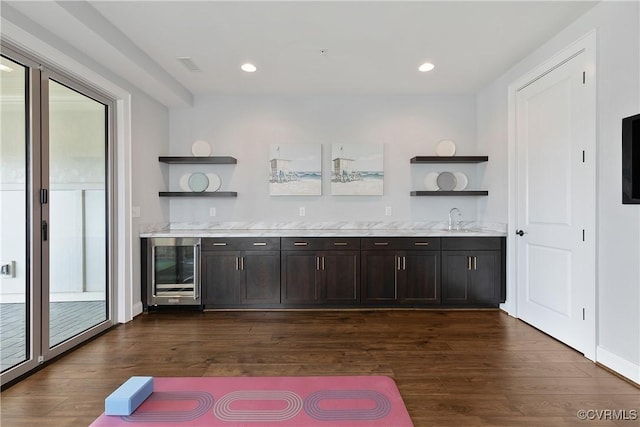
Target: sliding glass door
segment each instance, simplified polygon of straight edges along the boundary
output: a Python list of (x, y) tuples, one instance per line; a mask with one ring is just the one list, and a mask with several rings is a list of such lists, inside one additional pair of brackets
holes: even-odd
[(36, 366), (68, 350), (112, 325), (110, 305), (113, 287), (111, 283), (111, 200), (113, 104), (110, 99), (68, 76), (48, 68), (3, 45), (0, 73), (1, 88), (0, 99), (2, 124), (1, 128), (0, 219), (1, 228), (0, 259), (2, 270), (0, 285), (0, 354), (3, 384), (27, 372)]
[(3, 56), (0, 60), (0, 142), (0, 331), (0, 365), (2, 372), (28, 360), (30, 356), (30, 311), (29, 298), (30, 278), (28, 264), (28, 228), (27, 213), (29, 209), (28, 197), (29, 177), (27, 163), (28, 126), (27, 119), (29, 110), (27, 101), (29, 77), (28, 68)]
[(47, 91), (48, 117), (48, 132), (43, 132), (48, 138), (48, 156), (43, 156), (43, 160), (47, 160), (48, 178), (48, 223), (49, 294), (49, 347), (54, 347), (84, 331), (107, 320), (107, 225), (106, 221), (108, 116), (108, 106), (49, 77), (43, 83), (43, 91)]

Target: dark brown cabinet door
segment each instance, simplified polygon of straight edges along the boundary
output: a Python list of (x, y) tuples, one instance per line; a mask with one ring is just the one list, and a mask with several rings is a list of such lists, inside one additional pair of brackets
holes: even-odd
[(215, 252), (217, 253), (211, 253), (203, 254), (202, 258), (203, 272), (202, 278), (203, 298), (204, 305), (224, 305), (237, 303), (238, 297), (238, 272), (237, 268), (238, 258), (236, 253)]
[(299, 251), (284, 251), (282, 259), (282, 303), (296, 305), (322, 304), (333, 305), (352, 305), (359, 302), (359, 251), (315, 251), (301, 250)]
[(402, 295), (402, 302), (409, 304), (439, 304), (441, 299), (440, 290), (440, 251), (412, 251), (402, 256), (401, 263), (401, 268), (405, 275)]
[(453, 305), (497, 305), (501, 300), (501, 267), (499, 251), (442, 251), (442, 303)]
[(202, 259), (203, 266), (202, 273), (203, 300), (205, 305), (213, 306), (264, 305), (274, 306), (280, 304), (280, 251), (241, 252), (228, 252), (216, 251), (203, 254)]
[(469, 293), (470, 283), (471, 278), (469, 272), (470, 265), (471, 261), (467, 252), (449, 251), (442, 251), (442, 302), (446, 304), (454, 304), (454, 305), (471, 303), (472, 299)]
[(322, 254), (320, 260), (322, 277), (322, 281), (324, 289), (324, 301), (329, 304), (350, 304), (359, 302), (359, 278), (360, 258), (357, 252), (353, 251), (349, 252), (326, 252)]
[(398, 290), (398, 266), (399, 258), (396, 252), (378, 251), (362, 251), (362, 258), (361, 269), (362, 277), (361, 286), (362, 294), (361, 299), (363, 303), (381, 304), (382, 303), (394, 303), (399, 299)]
[(496, 251), (479, 251), (470, 253), (472, 257), (472, 281), (471, 285), (473, 290), (474, 302), (484, 304), (498, 304), (500, 301), (500, 253)]
[(282, 254), (282, 302), (285, 304), (315, 304), (320, 302), (321, 298), (319, 286), (319, 258), (314, 252), (296, 251), (284, 251)]
[(241, 282), (239, 287), (240, 291), (239, 300), (241, 304), (280, 304), (280, 252), (245, 252), (241, 254), (240, 263), (240, 269)]

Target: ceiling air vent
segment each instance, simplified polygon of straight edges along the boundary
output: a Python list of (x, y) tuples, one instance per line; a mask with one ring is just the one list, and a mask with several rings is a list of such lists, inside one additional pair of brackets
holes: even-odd
[(182, 63), (183, 66), (187, 69), (192, 72), (201, 72), (202, 70), (195, 64), (191, 58), (192, 57), (177, 57), (177, 60)]

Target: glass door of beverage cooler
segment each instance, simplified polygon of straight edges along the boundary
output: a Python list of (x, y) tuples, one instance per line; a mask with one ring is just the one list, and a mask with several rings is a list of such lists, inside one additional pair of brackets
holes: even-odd
[(200, 305), (201, 301), (200, 292), (199, 261), (199, 255), (200, 239), (194, 238), (155, 238), (150, 240), (151, 248), (151, 281), (149, 289), (148, 301), (149, 305)]

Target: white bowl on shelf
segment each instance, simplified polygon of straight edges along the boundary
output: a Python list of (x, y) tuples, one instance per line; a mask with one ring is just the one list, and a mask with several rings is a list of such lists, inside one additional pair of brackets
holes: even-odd
[(444, 139), (446, 140), (441, 140), (438, 144), (436, 148), (436, 152), (438, 156), (443, 157), (451, 157), (455, 155), (456, 150), (456, 146), (454, 141), (449, 139)]
[(453, 190), (454, 191), (462, 191), (466, 189), (468, 184), (468, 178), (466, 174), (462, 172), (455, 172), (453, 173), (456, 179), (456, 185)]
[(424, 185), (426, 190), (429, 191), (436, 191), (438, 190), (437, 179), (439, 174), (436, 172), (430, 172), (425, 175), (424, 180)]
[(210, 156), (212, 152), (211, 145), (207, 142), (203, 140), (196, 140), (192, 145), (191, 150), (193, 155), (197, 157), (203, 157)]

